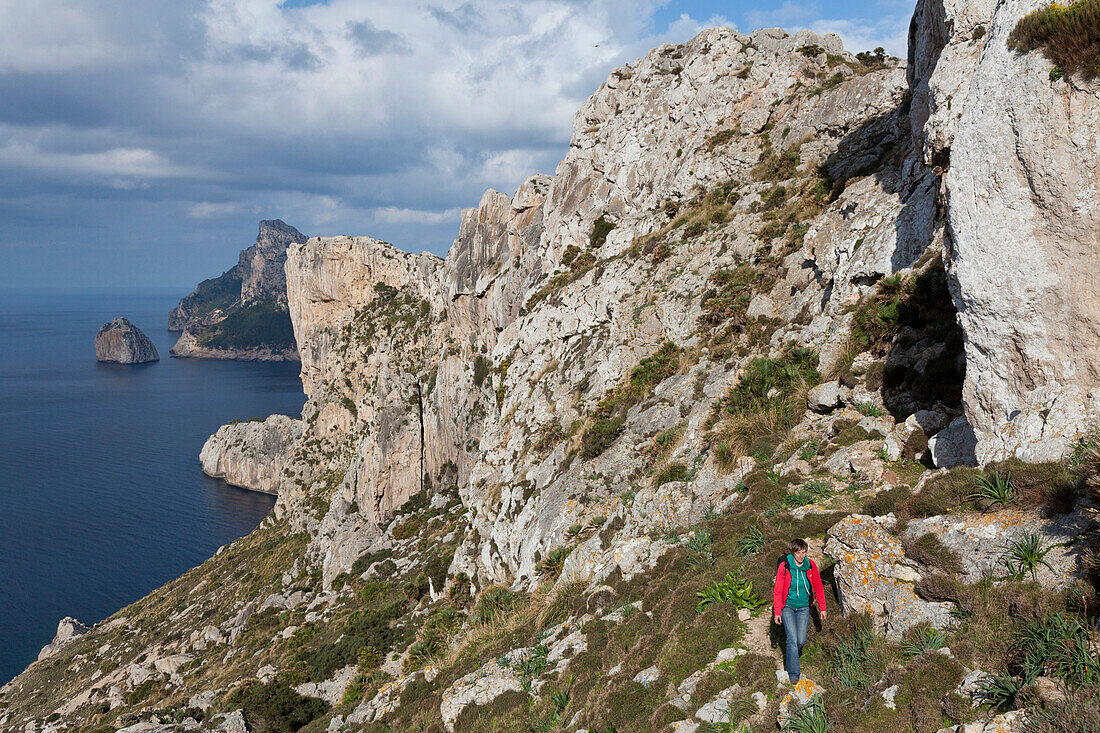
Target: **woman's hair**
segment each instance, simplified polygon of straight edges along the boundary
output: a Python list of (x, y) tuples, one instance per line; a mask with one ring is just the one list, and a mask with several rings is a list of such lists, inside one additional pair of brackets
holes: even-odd
[(794, 554), (799, 551), (809, 549), (807, 544), (802, 538), (795, 538), (790, 541), (788, 545), (789, 553)]

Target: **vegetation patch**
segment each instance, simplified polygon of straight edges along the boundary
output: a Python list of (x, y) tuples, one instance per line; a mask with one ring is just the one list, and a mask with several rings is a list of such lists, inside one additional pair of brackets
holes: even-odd
[[(964, 368), (959, 359), (963, 348), (963, 333), (957, 322), (955, 310), (942, 261), (938, 259), (918, 274), (906, 278), (896, 275), (881, 279), (876, 294), (863, 300), (854, 310), (851, 335), (851, 355), (867, 351), (883, 357), (892, 349), (907, 349), (915, 344), (898, 337), (906, 327), (926, 334), (935, 344), (941, 344), (938, 355), (931, 359), (922, 373), (901, 365), (886, 366), (879, 380), (868, 378), (868, 387), (872, 389), (882, 388), (886, 407), (899, 419), (909, 416), (911, 399), (930, 406), (939, 403), (956, 408), (961, 402)], [(852, 382), (844, 367), (839, 375), (842, 381)]]
[(231, 708), (241, 708), (252, 729), (258, 733), (295, 733), (307, 724), (327, 711), (328, 707), (322, 700), (303, 696), (293, 691), (285, 681), (276, 680), (267, 684), (249, 683), (235, 690), (229, 697), (227, 701)]
[(235, 278), (227, 272), (219, 277), (205, 280), (199, 283), (193, 295), (185, 299), (188, 309), (196, 319), (204, 319), (210, 316), (216, 311), (225, 311), (232, 306), (240, 299), (242, 280), (239, 276)]
[(593, 223), (592, 230), (590, 234), (589, 241), (590, 247), (597, 249), (601, 247), (605, 243), (608, 236), (616, 227), (615, 223), (607, 219), (605, 215), (601, 214)]
[[(632, 257), (645, 256), (658, 263), (668, 258), (678, 245), (697, 238), (713, 227), (722, 225), (728, 220), (731, 207), (740, 199), (739, 184), (731, 179), (720, 183), (710, 190), (701, 191), (689, 201), (682, 203), (672, 200), (665, 203), (664, 211), (672, 220), (656, 231), (635, 238), (629, 251)], [(679, 240), (673, 235), (679, 231)]]
[(582, 437), (581, 455), (586, 459), (591, 459), (603, 453), (621, 433), (625, 425), (626, 414), (629, 409), (649, 396), (657, 385), (679, 371), (683, 350), (671, 342), (666, 342), (652, 356), (642, 359), (631, 371), (629, 377), (597, 404), (593, 419), (589, 424)]
[(561, 265), (567, 269), (550, 277), (546, 284), (529, 298), (524, 305), (524, 312), (529, 313), (540, 301), (577, 280), (598, 264), (595, 255), (589, 251), (582, 251), (574, 245), (569, 245), (563, 254)]
[(1040, 49), (1056, 68), (1090, 79), (1100, 76), (1100, 0), (1080, 0), (1070, 3), (1055, 3), (1046, 8), (1030, 13), (1020, 20), (1009, 36), (1008, 43), (1010, 48), (1022, 53)]
[(805, 412), (806, 392), (822, 380), (817, 368), (819, 358), (814, 350), (803, 348), (790, 348), (778, 359), (755, 358), (744, 370), (738, 383), (726, 393), (718, 403), (719, 413), (723, 420), (718, 429), (721, 441), (727, 441), (738, 448), (743, 456), (752, 454), (761, 449), (773, 451)]
[(234, 310), (221, 321), (203, 330), (198, 336), (198, 342), (201, 346), (221, 349), (266, 347), (294, 347), (295, 343), (293, 329), (288, 310), (284, 307), (270, 303), (254, 303), (242, 308)]

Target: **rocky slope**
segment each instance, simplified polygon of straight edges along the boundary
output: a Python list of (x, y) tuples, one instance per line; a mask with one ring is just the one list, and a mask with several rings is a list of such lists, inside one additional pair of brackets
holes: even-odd
[(287, 310), (285, 264), (287, 247), (307, 239), (298, 230), (279, 220), (263, 220), (255, 244), (241, 251), (238, 264), (218, 277), (204, 281), (169, 313), (169, 330), (183, 332), (170, 353), (180, 357), (274, 361), (298, 360)]
[(125, 364), (137, 364), (158, 361), (159, 356), (155, 347), (143, 332), (123, 317), (119, 317), (101, 327), (95, 336), (94, 343), (97, 360), (101, 362), (111, 362)]
[[(836, 730), (1006, 730), (1049, 716), (1052, 731), (1099, 710), (1100, 661), (1087, 625), (1098, 611), (1100, 454), (1084, 412), (1044, 410), (1038, 432), (1029, 432), (1032, 392), (1007, 392), (1038, 351), (987, 342), (1039, 313), (977, 293), (966, 246), (1008, 246), (957, 223), (1001, 194), (990, 189), (978, 205), (950, 186), (975, 161), (964, 152), (980, 119), (986, 64), (1044, 64), (993, 49), (1029, 4), (1014, 0), (997, 4), (920, 2), (913, 20), (911, 62), (851, 56), (834, 36), (711, 29), (680, 46), (662, 45), (631, 66), (615, 69), (575, 116), (573, 141), (553, 177), (532, 176), (512, 196), (490, 191), (463, 218), (447, 258), (409, 254), (371, 237), (317, 237), (288, 247), (285, 276), (307, 402), (293, 432), (280, 420), (226, 426), (204, 447), (204, 461), (279, 486), (275, 511), (256, 532), (32, 666), (0, 693), (0, 729), (39, 731), (133, 725), (132, 730), (240, 729), (494, 731), (692, 731), (727, 722), (765, 731), (793, 717), (825, 716)], [(805, 655), (806, 680), (791, 687), (781, 673), (781, 634), (761, 607), (789, 537), (807, 537), (837, 606)], [(1059, 159), (1068, 186), (1096, 164), (1094, 155)], [(999, 77), (1005, 99), (1025, 95), (1026, 76)], [(991, 249), (985, 267), (1013, 262), (1006, 250)], [(1019, 413), (990, 410), (985, 388)], [(1068, 379), (1069, 351), (1050, 378)], [(1024, 639), (1047, 639), (1034, 659)], [(969, 459), (986, 467), (937, 469)]]

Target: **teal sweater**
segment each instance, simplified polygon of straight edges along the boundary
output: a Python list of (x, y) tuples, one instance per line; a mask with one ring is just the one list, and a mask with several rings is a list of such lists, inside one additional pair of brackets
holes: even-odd
[(786, 601), (786, 605), (792, 608), (804, 608), (810, 605), (812, 592), (807, 574), (811, 566), (809, 558), (805, 558), (802, 565), (798, 565), (795, 561), (793, 555), (788, 554), (787, 560), (791, 575), (791, 582)]

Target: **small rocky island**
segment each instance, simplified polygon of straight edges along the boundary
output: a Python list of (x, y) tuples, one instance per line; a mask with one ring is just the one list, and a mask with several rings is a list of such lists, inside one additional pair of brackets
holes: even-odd
[(99, 328), (95, 338), (96, 359), (100, 362), (109, 362), (125, 364), (135, 364), (159, 361), (159, 355), (154, 345), (146, 335), (124, 317), (119, 317)]

